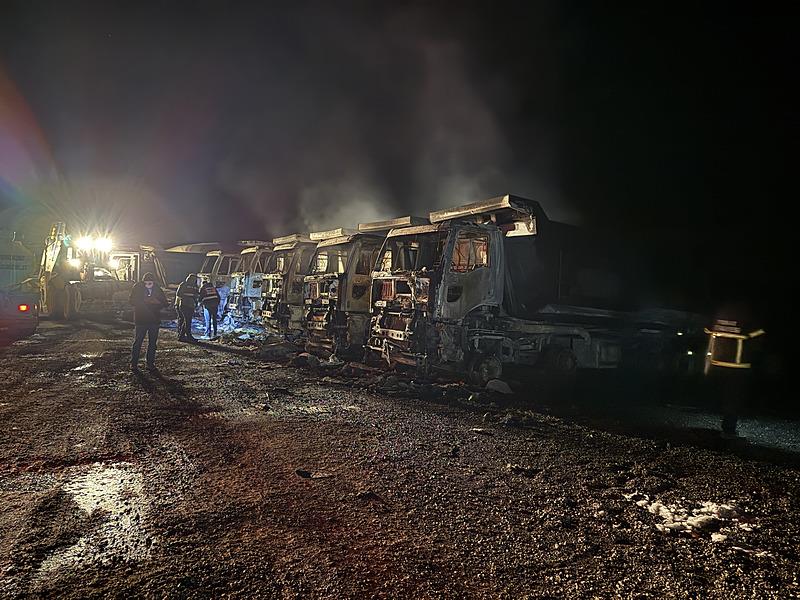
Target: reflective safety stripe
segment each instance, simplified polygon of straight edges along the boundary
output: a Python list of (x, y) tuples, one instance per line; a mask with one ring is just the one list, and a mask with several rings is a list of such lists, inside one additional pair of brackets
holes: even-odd
[[(766, 334), (762, 328), (745, 335), (741, 334), (716, 331), (712, 331), (704, 328), (705, 333), (710, 336), (707, 354), (706, 372), (709, 366), (738, 369), (748, 369), (752, 368), (752, 364), (742, 362), (744, 341)], [(717, 338), (723, 338), (735, 340), (736, 345), (734, 361), (726, 360), (719, 360), (715, 358), (716, 346), (715, 342)]]
[(722, 361), (715, 360), (711, 359), (709, 362), (711, 365), (720, 367), (729, 368), (743, 369), (747, 369), (751, 368), (751, 363), (737, 363)]

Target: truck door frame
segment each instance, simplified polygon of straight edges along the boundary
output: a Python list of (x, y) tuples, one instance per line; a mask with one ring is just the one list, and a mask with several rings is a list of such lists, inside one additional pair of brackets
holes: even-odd
[[(465, 224), (452, 227), (443, 259), (442, 278), (437, 296), (436, 316), (446, 321), (458, 321), (480, 306), (499, 306), (502, 299), (503, 283), (501, 275), (503, 271), (502, 233), (496, 228)], [(477, 266), (465, 272), (453, 271), (453, 263), (457, 242), (465, 235), (485, 236), (488, 244), (487, 258), (488, 264)], [(470, 294), (470, 288), (477, 290)]]

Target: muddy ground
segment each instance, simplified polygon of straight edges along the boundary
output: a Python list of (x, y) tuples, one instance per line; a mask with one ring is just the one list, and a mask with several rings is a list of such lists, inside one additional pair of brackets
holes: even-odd
[(216, 342), (198, 346), (177, 343), (173, 332), (162, 331), (158, 361), (161, 374), (128, 373), (129, 326), (88, 322), (66, 325), (44, 323), (38, 335), (0, 350), (0, 597), (202, 597), (323, 598), (716, 597), (790, 597), (799, 595), (798, 569), (800, 549), (800, 470), (789, 456), (666, 434), (641, 435), (598, 419), (565, 417), (533, 392), (513, 409), (490, 395), (470, 401), (452, 385), (427, 390), (422, 399), (403, 381), (294, 367), (254, 359), (251, 354)]

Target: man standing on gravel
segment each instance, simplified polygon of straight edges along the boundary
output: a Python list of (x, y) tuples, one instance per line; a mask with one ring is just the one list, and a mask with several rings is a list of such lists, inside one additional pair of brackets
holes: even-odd
[(131, 370), (137, 372), (141, 349), (145, 336), (148, 336), (148, 346), (146, 356), (147, 369), (155, 371), (155, 363), (156, 347), (160, 322), (160, 311), (168, 304), (163, 290), (156, 284), (154, 275), (148, 272), (143, 276), (142, 281), (136, 283), (132, 288), (129, 300), (134, 309), (135, 337), (131, 353)]
[(197, 286), (197, 274), (189, 274), (184, 281), (179, 286), (176, 293), (175, 306), (178, 318), (179, 341), (196, 342), (192, 334), (192, 322), (197, 303), (199, 292)]
[(199, 293), (199, 300), (204, 310), (205, 320), (205, 337), (209, 339), (214, 339), (217, 337), (218, 311), (220, 303), (220, 295), (216, 287), (209, 281), (205, 281), (201, 287)]

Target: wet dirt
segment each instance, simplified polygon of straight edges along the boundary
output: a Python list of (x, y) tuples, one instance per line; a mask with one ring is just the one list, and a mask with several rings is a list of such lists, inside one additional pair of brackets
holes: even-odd
[(696, 444), (640, 436), (552, 416), (536, 403), (511, 415), (492, 400), (475, 404), (443, 394), (424, 402), (401, 380), (378, 386), (328, 370), (310, 371), (259, 360), (216, 343), (179, 344), (171, 331), (161, 331), (157, 373), (127, 371), (131, 327), (109, 323), (45, 324), (37, 336), (0, 350), (0, 597), (123, 597), (396, 598), (641, 597), (789, 597), (798, 594), (800, 471), (796, 466)]

